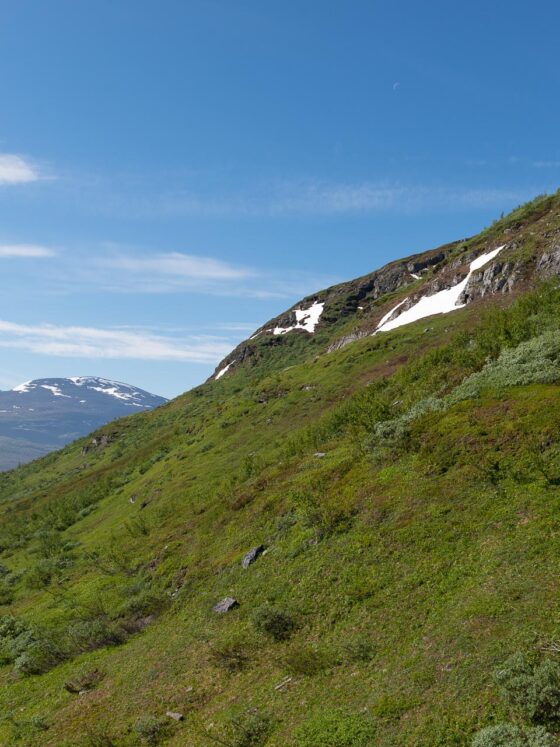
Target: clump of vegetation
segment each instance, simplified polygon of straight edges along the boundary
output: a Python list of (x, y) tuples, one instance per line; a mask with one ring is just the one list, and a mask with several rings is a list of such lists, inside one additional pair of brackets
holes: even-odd
[(169, 723), (163, 719), (152, 715), (147, 715), (137, 721), (134, 726), (134, 731), (138, 737), (141, 744), (149, 745), (150, 747), (154, 747), (162, 742), (165, 737), (169, 735), (170, 727)]
[(17, 672), (24, 674), (38, 674), (46, 671), (64, 659), (64, 654), (54, 638), (47, 633), (33, 628), (20, 619), (13, 616), (5, 616), (0, 619), (0, 664), (13, 664)]
[(283, 663), (290, 673), (296, 675), (313, 676), (329, 668), (333, 665), (333, 658), (328, 651), (304, 644), (292, 645), (283, 658)]
[(513, 724), (507, 723), (503, 723), (483, 729), (476, 734), (472, 741), (472, 747), (558, 747), (559, 743), (557, 739), (542, 727), (535, 727), (523, 728)]
[(284, 641), (291, 637), (296, 627), (295, 622), (291, 616), (285, 611), (269, 606), (261, 606), (255, 612), (253, 618), (254, 625), (258, 630), (267, 634), (275, 641)]
[(344, 641), (342, 645), (342, 650), (345, 657), (348, 661), (355, 662), (369, 662), (374, 658), (375, 652), (375, 645), (368, 636), (362, 635)]
[(244, 641), (237, 637), (233, 637), (213, 645), (210, 651), (210, 658), (213, 663), (231, 673), (242, 670), (249, 663), (249, 658)]
[(545, 659), (541, 661), (533, 661), (525, 654), (518, 652), (512, 656), (494, 673), (494, 677), (508, 703), (517, 709), (528, 720), (536, 724), (553, 724), (560, 721), (560, 663), (550, 659)]
[(375, 734), (375, 728), (371, 720), (361, 714), (351, 714), (340, 711), (319, 711), (296, 730), (294, 737), (294, 746), (301, 747), (369, 747), (374, 744)]
[(218, 736), (210, 731), (205, 730), (206, 736), (213, 742), (230, 747), (261, 747), (265, 745), (272, 730), (273, 724), (271, 716), (267, 713), (254, 708), (250, 708), (236, 713), (231, 716), (222, 729)]

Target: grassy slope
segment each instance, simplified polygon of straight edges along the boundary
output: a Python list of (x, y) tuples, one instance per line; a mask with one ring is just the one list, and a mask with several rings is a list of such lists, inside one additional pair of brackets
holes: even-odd
[[(266, 375), (248, 368), (193, 391), (155, 412), (122, 421), (102, 431), (115, 435), (110, 445), (82, 456), (80, 443), (0, 478), (4, 531), (2, 563), (22, 576), (14, 583), (10, 612), (60, 635), (78, 621), (131, 617), (157, 614), (152, 623), (121, 645), (85, 650), (40, 675), (15, 676), (11, 664), (0, 670), (0, 743), (35, 745), (141, 745), (137, 722), (145, 713), (160, 717), (170, 708), (187, 716), (161, 736), (165, 744), (203, 746), (224, 738), (232, 714), (253, 707), (273, 718), (268, 745), (292, 744), (295, 729), (317, 710), (342, 709), (373, 722), (379, 745), (468, 745), (472, 731), (495, 718), (509, 717), (491, 685), (490, 670), (510, 653), (558, 636), (558, 500), (555, 447), (560, 416), (559, 387), (553, 382), (486, 388), (480, 396), (416, 418), (407, 429), (372, 439), (376, 422), (402, 416), (429, 394), (450, 392), (489, 355), (556, 327), (560, 301), (554, 293), (542, 293), (519, 310), (486, 319), (477, 338), (480, 305), (440, 318), (417, 324)], [(253, 625), (254, 610), (267, 603), (288, 612), (298, 626), (289, 640), (275, 642)], [(99, 668), (105, 675), (98, 687), (82, 697), (68, 693), (62, 686), (79, 672)], [(46, 557), (58, 557), (61, 541), (71, 540), (65, 563), (43, 588), (31, 571)], [(246, 571), (239, 566), (243, 552), (262, 541), (270, 550)], [(212, 605), (227, 594), (237, 598), (241, 606), (223, 617), (213, 614)], [(51, 538), (45, 551), (44, 528), (71, 524)], [(279, 691), (275, 686), (288, 675), (292, 679)], [(232, 651), (239, 668), (229, 668)], [(364, 386), (387, 378), (385, 385)]]

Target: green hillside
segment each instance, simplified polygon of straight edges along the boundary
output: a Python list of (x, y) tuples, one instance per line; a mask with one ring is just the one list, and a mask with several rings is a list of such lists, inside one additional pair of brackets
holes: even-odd
[[(89, 438), (0, 477), (0, 745), (105, 747), (141, 745), (255, 747), (425, 747), (470, 745), (477, 730), (505, 722), (514, 724), (502, 741), (483, 733), (476, 747), (553, 745), (560, 720), (560, 289), (553, 272), (536, 272), (560, 241), (560, 195), (532, 202), (472, 239), (450, 245), (417, 283), (366, 299), (365, 315), (357, 315), (356, 282), (324, 292), (339, 303), (316, 332), (257, 338), (240, 365), (152, 412), (117, 421), (97, 432), (109, 441), (84, 451)], [(459, 260), (506, 243), (512, 291), (482, 293), (464, 308), (373, 336), (364, 332), (408, 292), (455, 271)], [(333, 342), (359, 330), (364, 336), (333, 351)], [(238, 603), (222, 615), (212, 608), (228, 596)], [(241, 562), (248, 550), (263, 547), (246, 569)]]

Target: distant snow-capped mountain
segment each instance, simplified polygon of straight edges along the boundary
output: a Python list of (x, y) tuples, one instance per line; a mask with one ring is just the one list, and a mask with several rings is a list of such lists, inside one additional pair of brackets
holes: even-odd
[(25, 462), (58, 448), (75, 439), (86, 435), (100, 426), (120, 417), (152, 409), (166, 402), (164, 398), (149, 393), (134, 386), (97, 377), (72, 377), (65, 378), (39, 379), (23, 383), (9, 391), (0, 391), (0, 470), (4, 470)]

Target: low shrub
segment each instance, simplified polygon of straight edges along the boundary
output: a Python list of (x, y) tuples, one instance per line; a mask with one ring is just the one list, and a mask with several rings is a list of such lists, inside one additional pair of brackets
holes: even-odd
[(126, 632), (115, 622), (110, 620), (104, 616), (94, 617), (94, 618), (78, 620), (69, 626), (67, 632), (67, 638), (70, 644), (70, 648), (75, 651), (80, 652), (90, 651), (107, 646), (113, 646), (118, 645), (124, 642), (126, 638)]
[(342, 645), (342, 651), (344, 656), (348, 661), (355, 662), (367, 662), (372, 660), (375, 654), (375, 647), (371, 640), (365, 636), (361, 636), (345, 641)]
[(272, 728), (272, 718), (266, 713), (253, 708), (239, 712), (231, 717), (224, 730), (224, 739), (221, 744), (226, 744), (230, 747), (260, 747), (266, 743), (271, 732)]
[(210, 658), (213, 663), (231, 673), (242, 670), (247, 664), (249, 660), (244, 643), (236, 638), (218, 643), (212, 647), (210, 653)]
[(142, 744), (148, 745), (152, 747), (159, 744), (169, 733), (169, 723), (155, 716), (145, 716), (137, 721), (134, 727), (134, 731)]
[(295, 623), (291, 616), (286, 612), (272, 607), (264, 606), (257, 609), (253, 617), (253, 621), (256, 628), (260, 631), (265, 633), (271, 637), (276, 641), (281, 641), (286, 640), (291, 636), (295, 629)]
[(292, 646), (284, 657), (283, 662), (286, 667), (292, 674), (297, 675), (313, 676), (329, 668), (333, 663), (327, 652), (303, 645)]
[(544, 727), (535, 727), (524, 729), (516, 725), (507, 723), (503, 723), (495, 726), (485, 728), (477, 733), (472, 740), (472, 747), (558, 747), (559, 743), (556, 738), (545, 730)]
[(511, 657), (494, 673), (494, 677), (501, 690), (504, 697), (513, 707), (517, 708), (526, 719), (536, 724), (544, 724), (557, 723), (560, 719), (560, 663), (549, 659), (545, 659), (539, 662), (532, 661), (527, 655), (518, 652)]

